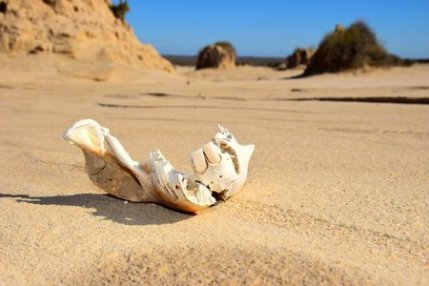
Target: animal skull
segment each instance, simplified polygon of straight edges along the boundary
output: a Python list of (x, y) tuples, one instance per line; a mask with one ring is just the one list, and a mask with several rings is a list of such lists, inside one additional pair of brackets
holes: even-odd
[(194, 213), (213, 205), (220, 199), (225, 200), (229, 198), (242, 188), (246, 180), (249, 162), (254, 150), (254, 145), (243, 146), (239, 144), (228, 130), (218, 124), (219, 131), (209, 143), (191, 153), (191, 164), (194, 170), (194, 174), (189, 174), (178, 171), (165, 158), (160, 151), (151, 152), (148, 159), (140, 163), (132, 159), (122, 146), (118, 139), (111, 135), (109, 129), (101, 126), (95, 121), (91, 119), (84, 119), (76, 122), (67, 129), (64, 135), (65, 140), (80, 147), (85, 156), (87, 173), (92, 181), (98, 186), (111, 195), (127, 200), (137, 202), (154, 202), (177, 210)]

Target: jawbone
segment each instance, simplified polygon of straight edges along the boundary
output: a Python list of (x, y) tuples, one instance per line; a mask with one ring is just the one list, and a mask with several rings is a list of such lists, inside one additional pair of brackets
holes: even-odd
[(132, 202), (154, 202), (184, 212), (196, 213), (215, 204), (219, 200), (227, 200), (242, 188), (246, 181), (249, 161), (254, 151), (254, 145), (243, 146), (239, 144), (228, 130), (218, 125), (219, 131), (209, 143), (191, 153), (190, 160), (194, 173), (189, 174), (176, 170), (160, 151), (151, 152), (148, 159), (142, 162), (133, 160), (116, 137), (111, 135), (109, 129), (101, 126), (95, 121), (91, 119), (84, 119), (76, 122), (68, 128), (64, 134), (64, 139), (70, 143), (78, 146), (84, 153), (87, 174), (94, 184), (113, 196)]

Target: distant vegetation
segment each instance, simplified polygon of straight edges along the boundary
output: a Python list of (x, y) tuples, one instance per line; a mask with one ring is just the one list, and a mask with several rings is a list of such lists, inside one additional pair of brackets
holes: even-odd
[[(236, 60), (237, 65), (244, 65), (259, 66), (272, 67), (276, 65), (282, 61), (284, 61), (284, 58), (278, 57), (267, 57), (245, 56), (238, 56)], [(197, 61), (197, 56), (175, 55), (164, 55), (163, 56), (175, 65), (184, 66), (195, 66)]]
[(125, 20), (125, 16), (129, 11), (130, 10), (129, 7), (127, 0), (120, 0), (118, 4), (110, 4), (109, 6), (114, 16), (119, 19), (123, 21)]
[(328, 72), (339, 72), (352, 69), (362, 68), (366, 66), (374, 66), (378, 67), (382, 66), (405, 65), (411, 64), (409, 61), (405, 61), (396, 56), (389, 54), (379, 43), (373, 31), (363, 22), (360, 21), (353, 24), (346, 29), (338, 25), (335, 31), (325, 36), (311, 60), (306, 69), (303, 75), (310, 75)]
[(369, 67), (407, 66), (416, 63), (428, 63), (429, 59), (402, 59), (397, 56), (388, 53), (378, 41), (374, 32), (370, 29), (366, 23), (359, 21), (354, 23), (347, 28), (337, 25), (334, 31), (326, 35), (320, 44), (317, 50), (310, 48), (297, 48), (287, 58), (271, 57), (238, 57), (234, 48), (229, 42), (220, 42), (204, 47), (197, 56), (163, 55), (175, 65), (190, 66), (194, 66), (198, 69), (210, 67), (215, 68), (220, 67), (226, 58), (230, 58), (229, 62), (238, 65), (266, 66), (279, 70), (283, 70), (300, 66), (307, 66), (304, 72), (303, 76), (318, 74), (328, 72), (338, 72)]
[(236, 66), (236, 59), (237, 55), (235, 49), (231, 43), (223, 41), (221, 41), (205, 47), (199, 52), (196, 64), (196, 69), (213, 68), (228, 68)]

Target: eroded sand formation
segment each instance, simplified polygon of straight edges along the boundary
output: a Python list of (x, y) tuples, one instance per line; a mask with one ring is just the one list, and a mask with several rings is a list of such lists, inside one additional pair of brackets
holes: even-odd
[(114, 17), (109, 8), (110, 0), (2, 0), (0, 12), (0, 52), (16, 54), (27, 54), (52, 53), (90, 64), (117, 64), (141, 68), (157, 69), (169, 72), (174, 70), (172, 64), (160, 56), (151, 45), (141, 44), (128, 24)]

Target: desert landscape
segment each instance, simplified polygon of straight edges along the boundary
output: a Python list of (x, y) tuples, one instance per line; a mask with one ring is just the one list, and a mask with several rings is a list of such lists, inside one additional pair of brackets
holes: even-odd
[[(197, 69), (187, 66), (175, 66), (160, 56), (152, 46), (139, 44), (131, 28), (110, 14), (105, 0), (43, 1), (16, 0), (7, 2), (7, 9), (0, 14), (0, 156), (0, 285), (283, 285), (428, 285), (429, 278), (429, 64), (417, 63), (410, 66), (375, 67), (302, 77), (305, 67), (279, 70), (267, 67), (243, 65), (217, 69)], [(194, 215), (176, 211), (151, 203), (132, 203), (108, 195), (94, 185), (86, 174), (83, 155), (80, 150), (63, 140), (63, 133), (70, 124), (82, 118), (93, 118), (111, 130), (136, 160), (143, 160), (150, 151), (160, 149), (178, 170), (190, 170), (188, 154), (211, 139), (218, 123), (229, 128), (241, 143), (256, 145), (250, 164), (247, 183), (235, 197)], [(75, 7), (85, 13), (74, 17)], [(98, 16), (95, 20), (88, 16), (95, 11)]]

